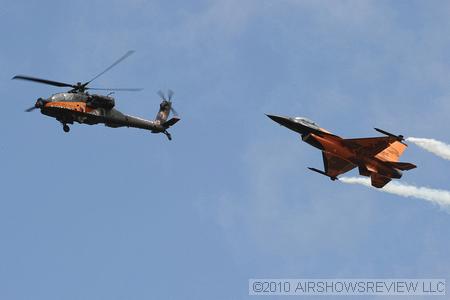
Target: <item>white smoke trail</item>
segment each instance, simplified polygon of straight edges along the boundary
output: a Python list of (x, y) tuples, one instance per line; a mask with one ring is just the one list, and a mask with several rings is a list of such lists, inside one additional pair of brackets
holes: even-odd
[(437, 140), (432, 139), (422, 138), (409, 137), (405, 140), (411, 142), (428, 151), (431, 152), (436, 155), (447, 160), (450, 160), (450, 145)]
[[(391, 182), (381, 189), (376, 189), (376, 190), (393, 194), (405, 197), (411, 197), (428, 201), (433, 203), (448, 211), (449, 211), (450, 207), (450, 191), (444, 190), (435, 189), (424, 187), (418, 187), (395, 181), (396, 182)], [(338, 179), (344, 183), (353, 184), (360, 184), (368, 187), (372, 187), (371, 182), (369, 178), (357, 177), (342, 177)]]

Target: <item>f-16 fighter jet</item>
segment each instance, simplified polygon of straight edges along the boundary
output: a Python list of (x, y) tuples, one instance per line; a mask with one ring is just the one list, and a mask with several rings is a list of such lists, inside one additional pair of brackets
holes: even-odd
[(327, 176), (332, 180), (338, 179), (338, 176), (358, 167), (360, 175), (370, 177), (372, 186), (380, 189), (394, 178), (398, 179), (402, 177), (402, 171), (417, 168), (414, 164), (402, 162), (398, 161), (407, 146), (402, 135), (395, 135), (377, 128), (375, 130), (387, 136), (365, 138), (345, 139), (331, 133), (326, 130), (321, 128), (315, 123), (309, 119), (298, 117), (293, 118), (273, 115), (266, 115), (272, 120), (300, 134), (303, 141), (321, 150), (324, 164), (324, 171), (313, 168), (308, 168), (311, 170), (321, 174)]

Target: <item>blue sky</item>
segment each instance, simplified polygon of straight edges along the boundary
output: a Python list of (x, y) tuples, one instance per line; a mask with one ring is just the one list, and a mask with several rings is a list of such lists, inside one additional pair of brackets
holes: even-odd
[[(449, 240), (450, 214), (429, 203), (381, 193), (362, 187), (333, 182), (307, 170), (306, 166), (323, 167), (320, 153), (265, 117), (264, 113), (309, 117), (332, 132), (347, 137), (375, 136), (374, 126), (407, 136), (427, 137), (449, 142), (448, 117), (450, 110), (450, 34), (449, 3), (445, 1), (138, 1), (2, 1), (0, 13), (1, 50), (0, 61), (0, 89), (3, 113), (0, 122), (0, 182), (0, 299), (248, 299), (248, 278), (450, 278)], [(175, 107), (183, 119), (172, 129), (173, 140), (141, 130), (74, 125), (69, 135), (64, 133), (59, 123), (36, 112), (27, 114), (22, 111), (38, 99), (63, 90), (48, 86), (9, 80), (17, 73), (70, 82), (88, 80), (131, 48), (137, 53), (95, 82), (95, 86), (144, 87), (140, 93), (115, 93), (117, 107), (125, 112), (153, 119), (159, 103), (156, 90), (170, 88), (175, 91)], [(412, 145), (401, 159), (419, 166), (404, 175), (403, 182), (449, 190), (448, 163)]]

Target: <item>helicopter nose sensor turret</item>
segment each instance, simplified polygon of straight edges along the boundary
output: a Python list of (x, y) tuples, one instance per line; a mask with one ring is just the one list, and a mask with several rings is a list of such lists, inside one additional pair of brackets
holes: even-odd
[(41, 108), (44, 107), (45, 103), (45, 100), (44, 99), (40, 97), (41, 98), (38, 98), (35, 104), (36, 109), (37, 108)]
[(30, 112), (36, 109), (40, 109), (40, 108), (44, 107), (44, 106), (47, 102), (46, 100), (42, 98), (38, 98), (36, 101), (35, 105), (25, 110), (26, 112)]

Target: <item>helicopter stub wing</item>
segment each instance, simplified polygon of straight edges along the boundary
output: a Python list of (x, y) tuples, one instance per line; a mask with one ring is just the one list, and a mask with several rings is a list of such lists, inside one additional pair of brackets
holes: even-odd
[(46, 115), (51, 116), (62, 122), (68, 123), (72, 123), (76, 121), (80, 123), (92, 124), (105, 123), (106, 120), (104, 116), (101, 116), (87, 111), (85, 103), (69, 102), (61, 103), (59, 106), (58, 103), (52, 102), (54, 103), (49, 103), (42, 108), (41, 112)]

